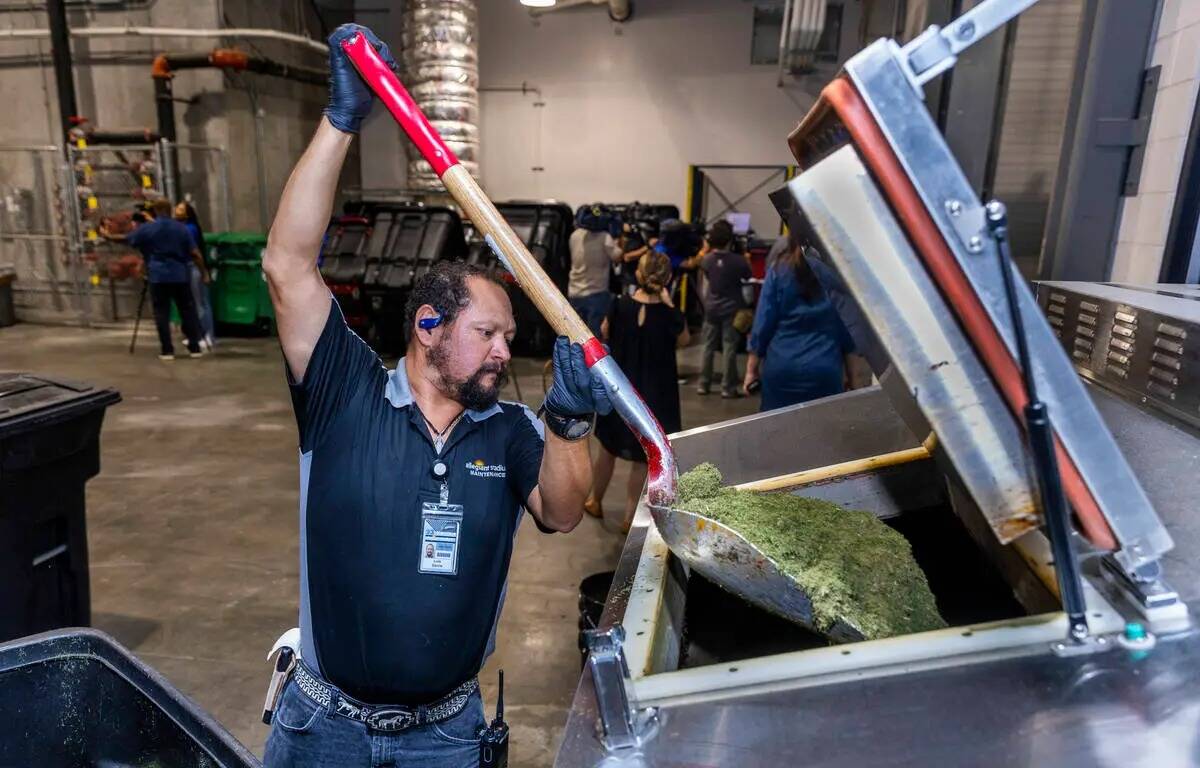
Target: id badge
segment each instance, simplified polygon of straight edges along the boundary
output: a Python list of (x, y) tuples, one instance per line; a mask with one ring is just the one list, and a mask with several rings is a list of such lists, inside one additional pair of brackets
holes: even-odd
[(420, 545), (419, 573), (443, 575), (457, 575), (457, 569), (460, 535), (463, 518), (463, 505), (425, 502), (422, 506), (422, 533)]

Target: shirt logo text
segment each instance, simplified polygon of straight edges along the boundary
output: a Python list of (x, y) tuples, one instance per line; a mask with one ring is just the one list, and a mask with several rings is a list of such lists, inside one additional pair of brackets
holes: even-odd
[(488, 464), (481, 459), (477, 459), (471, 462), (467, 462), (465, 466), (471, 476), (485, 478), (497, 478), (502, 479), (506, 478), (506, 466), (501, 464)]

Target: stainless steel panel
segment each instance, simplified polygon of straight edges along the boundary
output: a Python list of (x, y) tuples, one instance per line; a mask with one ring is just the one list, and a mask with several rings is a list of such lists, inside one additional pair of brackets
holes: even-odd
[(1097, 345), (1085, 349), (1090, 354), (1074, 356), (1075, 368), (1084, 376), (1136, 402), (1144, 403), (1191, 426), (1200, 428), (1200, 301), (1178, 290), (1179, 286), (1152, 286), (1124, 287), (1087, 283), (1044, 283), (1039, 288), (1039, 301), (1047, 312), (1064, 318), (1062, 342), (1078, 344), (1081, 331), (1095, 329)]
[[(755, 694), (708, 698), (660, 710), (663, 728), (638, 758), (605, 764), (673, 767), (814, 765), (843, 766), (1113, 766), (1150, 768), (1200, 766), (1200, 639), (1193, 633), (1170, 639), (1143, 658), (1118, 650), (1097, 656), (1062, 659), (1035, 648), (1029, 655), (999, 660), (964, 659), (943, 670)], [(1102, 389), (1086, 388), (1179, 546), (1162, 560), (1168, 580), (1185, 600), (1200, 600), (1200, 515), (1196, 515), (1195, 477), (1200, 477), (1200, 434), (1179, 427)], [(676, 451), (692, 465), (710, 450), (731, 458), (739, 453), (713, 437), (723, 435), (740, 443), (745, 455), (772, 460), (781, 436), (809, 424), (827, 449), (839, 462), (873, 453), (870, 429), (874, 422), (888, 441), (906, 432), (885, 394), (874, 388), (817, 403), (672, 436)], [(606, 759), (596, 734), (597, 715), (590, 676), (584, 674), (574, 698), (556, 763), (560, 768), (591, 768)], [(621, 622), (647, 529), (643, 524), (633, 529), (623, 551), (602, 623)], [(811, 430), (792, 443), (808, 448), (795, 454), (804, 463), (817, 458)], [(886, 447), (890, 451), (916, 444), (910, 437)], [(757, 479), (741, 471), (741, 480)]]
[[(877, 42), (849, 61), (846, 70), (896, 154), (1004, 342), (1015, 358), (1013, 332), (994, 243), (984, 229), (970, 237), (955, 224), (970, 217), (980, 203), (938, 132), (923, 102), (911, 87), (892, 54), (887, 41)], [(1017, 274), (1018, 292), (1040, 395), (1047, 404), (1053, 425), (1109, 522), (1121, 546), (1120, 556), (1128, 568), (1156, 559), (1173, 545), (1123, 456), (1107, 434), (1103, 421), (1092, 405), (1050, 325), (1042, 319), (1035, 298)]]
[(1125, 393), (1116, 394), (1102, 386), (1091, 385), (1088, 391), (1134, 470), (1176, 543), (1176, 548), (1163, 556), (1164, 578), (1186, 604), (1200, 604), (1200, 496), (1195, 488), (1200, 475), (1200, 432), (1162, 417), (1136, 401), (1131, 402)]
[(1028, 472), (1022, 435), (991, 381), (949, 311), (871, 177), (852, 148), (844, 147), (802, 173), (788, 185), (819, 237), (830, 260), (858, 302), (905, 385), (905, 395), (915, 400), (957, 473), (1002, 542), (1006, 543), (1038, 525), (1033, 479)]
[(799, 405), (673, 434), (670, 438), (680, 473), (685, 472), (703, 462), (712, 462), (721, 470), (726, 484), (738, 484), (915, 447), (920, 444), (896, 413), (887, 396), (876, 385)]
[[(864, 768), (910, 766), (1045, 768), (1184, 768), (1200, 766), (1200, 633), (1161, 639), (1155, 649), (1144, 655), (1119, 649), (1093, 656), (1060, 658), (1039, 647), (1024, 655), (924, 672), (667, 707), (660, 711), (663, 732), (642, 749), (638, 761), (604, 763), (658, 768), (819, 766)], [(586, 679), (577, 693), (556, 763), (559, 768), (597, 767), (605, 757), (589, 723), (594, 721), (594, 699)]]
[(845, 508), (868, 511), (882, 519), (893, 517), (905, 512), (944, 503), (943, 477), (933, 460), (924, 460), (831, 481), (813, 484), (792, 491), (793, 495), (829, 501)]

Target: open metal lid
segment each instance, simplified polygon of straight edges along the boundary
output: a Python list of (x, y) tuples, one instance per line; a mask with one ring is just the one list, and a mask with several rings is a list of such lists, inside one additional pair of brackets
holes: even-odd
[[(1027, 402), (1016, 358), (1016, 344), (996, 247), (986, 227), (984, 208), (927, 111), (918, 85), (953, 64), (955, 49), (936, 60), (930, 41), (947, 37), (935, 28), (903, 48), (883, 39), (853, 57), (788, 140), (802, 171), (788, 186), (795, 208), (780, 194), (772, 198), (792, 227), (814, 239), (886, 350), (890, 366), (873, 365), (895, 401), (901, 413), (915, 403), (1000, 542), (1009, 542), (1038, 524), (1037, 493), (1018, 416)], [(1110, 551), (1130, 574), (1152, 566), (1173, 543), (1021, 277), (1013, 270), (1038, 388), (1050, 411), (1062, 480), (1079, 530), (1097, 550)], [(985, 33), (1032, 3), (1027, 0), (991, 0), (976, 7), (989, 13)], [(962, 28), (964, 16), (946, 32)]]

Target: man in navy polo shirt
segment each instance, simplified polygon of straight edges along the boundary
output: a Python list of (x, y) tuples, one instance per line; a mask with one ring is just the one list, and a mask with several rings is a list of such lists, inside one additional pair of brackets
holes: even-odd
[(415, 283), (404, 320), (411, 338), (406, 355), (392, 371), (349, 329), (317, 270), (316, 260), (347, 148), (374, 100), (341, 51), (340, 39), (361, 31), (390, 63), (388, 50), (365, 28), (347, 24), (330, 37), (331, 94), (325, 116), (284, 190), (264, 258), (299, 427), (301, 460), (301, 591), (299, 659), (274, 711), (265, 757), (266, 766), (410, 766), (460, 768), (478, 765), (480, 731), (486, 726), (476, 675), (492, 649), (516, 531), (525, 510), (543, 531), (570, 531), (579, 521), (591, 477), (586, 440), (597, 413), (612, 409), (601, 386), (587, 370), (580, 348), (561, 339), (555, 348), (555, 379), (543, 405), (544, 422), (522, 405), (497, 401), (507, 374), (514, 320), (506, 292), (479, 270), (461, 263), (439, 263)]

